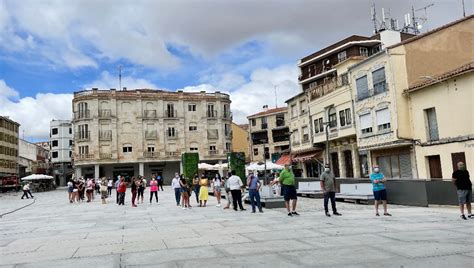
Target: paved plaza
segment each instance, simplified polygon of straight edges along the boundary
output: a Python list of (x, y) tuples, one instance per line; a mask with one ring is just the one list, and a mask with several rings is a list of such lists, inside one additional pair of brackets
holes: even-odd
[[(327, 218), (323, 215), (321, 199), (300, 198), (300, 217), (288, 217), (283, 209), (266, 210), (263, 214), (251, 214), (249, 209), (244, 212), (215, 208), (216, 200), (211, 196), (208, 208), (194, 207), (190, 210), (183, 210), (174, 204), (174, 196), (169, 187), (163, 192), (159, 192), (160, 204), (141, 204), (136, 208), (131, 207), (128, 192), (126, 207), (118, 207), (113, 201), (106, 205), (102, 205), (97, 195), (94, 203), (68, 204), (65, 189), (35, 194), (36, 202), (28, 207), (4, 216), (0, 219), (0, 267), (119, 267), (140, 266), (163, 267), (395, 267), (474, 267), (474, 220), (465, 221), (459, 220), (458, 211), (455, 207), (441, 207), (427, 208), (392, 206), (390, 211), (394, 217), (375, 217), (372, 206), (338, 203), (339, 210), (344, 216)], [(0, 194), (0, 215), (28, 204), (33, 200), (19, 200), (19, 194)]]

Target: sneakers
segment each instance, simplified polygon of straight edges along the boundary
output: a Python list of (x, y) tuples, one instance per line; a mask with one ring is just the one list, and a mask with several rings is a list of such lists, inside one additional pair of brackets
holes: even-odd
[(297, 216), (301, 215), (295, 211), (291, 213), (294, 215)]
[(460, 217), (461, 219), (466, 220), (468, 219), (466, 217), (463, 213)]
[(389, 213), (384, 213), (384, 216), (393, 216)]
[(259, 209), (259, 212), (262, 213), (263, 213), (263, 209)]
[(337, 212), (334, 212), (333, 215), (337, 216), (341, 216), (343, 215)]
[(330, 213), (329, 212), (325, 212), (325, 214), (327, 217), (331, 217)]
[(290, 211), (288, 214), (288, 216), (293, 217), (293, 215)]
[(471, 214), (469, 215), (468, 216), (469, 219), (474, 219), (474, 214)]
[(246, 211), (245, 207), (244, 209), (239, 209), (242, 211)]
[(216, 207), (221, 207), (221, 204), (217, 204)]

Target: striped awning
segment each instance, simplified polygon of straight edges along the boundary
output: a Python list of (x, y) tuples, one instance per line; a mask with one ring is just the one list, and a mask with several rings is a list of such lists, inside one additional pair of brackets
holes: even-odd
[(284, 165), (288, 164), (289, 166), (290, 162), (290, 155), (288, 154), (283, 154), (275, 163), (275, 164), (280, 165)]
[(313, 151), (311, 152), (301, 153), (296, 155), (293, 159), (294, 161), (299, 162), (305, 162), (322, 158), (322, 151)]

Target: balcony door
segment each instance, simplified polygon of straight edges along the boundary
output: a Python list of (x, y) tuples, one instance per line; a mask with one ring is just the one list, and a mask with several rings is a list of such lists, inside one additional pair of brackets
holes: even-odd
[(430, 178), (435, 179), (441, 179), (442, 177), (442, 173), (440, 157), (439, 155), (430, 155), (432, 156), (428, 156), (428, 160), (430, 173)]

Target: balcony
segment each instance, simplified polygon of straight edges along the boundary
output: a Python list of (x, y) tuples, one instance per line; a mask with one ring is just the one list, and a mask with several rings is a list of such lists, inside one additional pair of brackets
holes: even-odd
[(100, 109), (98, 112), (99, 119), (100, 118), (111, 118), (112, 114), (111, 115), (111, 110), (109, 109)]
[(207, 110), (206, 114), (207, 118), (213, 119), (217, 119), (217, 111), (215, 110)]
[(75, 135), (75, 141), (79, 142), (83, 142), (90, 141), (90, 131), (85, 131), (87, 132), (77, 132)]
[(209, 149), (208, 154), (214, 156), (212, 155), (217, 155), (218, 153), (218, 151), (216, 150), (210, 150)]
[(160, 153), (158, 152), (143, 152), (143, 157), (146, 158), (158, 158), (160, 155)]
[(180, 152), (176, 151), (172, 152), (174, 151), (167, 151), (166, 154), (167, 157), (178, 157), (180, 156)]
[(288, 127), (284, 127), (286, 128), (274, 129), (272, 131), (272, 136), (273, 142), (285, 142), (289, 141), (289, 137), (290, 137), (289, 133), (289, 129)]
[(99, 156), (100, 159), (112, 159), (112, 154), (110, 153), (100, 153)]
[(230, 131), (225, 132), (225, 137), (228, 139), (232, 139), (233, 135), (232, 130), (228, 130)]
[(145, 131), (145, 139), (157, 139), (157, 131), (155, 130), (151, 130), (153, 131)]
[(90, 110), (80, 110), (75, 112), (74, 113), (74, 120), (90, 119)]
[(281, 127), (285, 126), (285, 120), (277, 120), (276, 123), (276, 127)]
[(334, 91), (339, 87), (347, 85), (347, 81), (342, 79), (341, 77), (334, 77), (332, 78), (327, 80), (322, 84), (314, 86), (309, 88), (310, 97), (311, 101), (322, 97)]
[(225, 111), (223, 114), (223, 118), (226, 119), (232, 120), (233, 116), (232, 112), (228, 111)]
[(99, 134), (99, 140), (102, 141), (111, 141), (112, 139), (112, 130), (108, 130), (104, 131), (100, 131)]
[(217, 139), (219, 138), (218, 131), (217, 129), (208, 129), (207, 132), (208, 139)]
[(76, 154), (74, 160), (76, 161), (80, 161), (93, 160), (94, 158), (94, 154)]
[(144, 110), (143, 115), (144, 118), (152, 119), (153, 118), (157, 118), (157, 114), (156, 110)]
[(178, 133), (175, 129), (175, 131), (171, 131), (167, 130), (166, 132), (165, 130), (165, 134), (168, 140), (173, 140), (178, 139)]
[(166, 110), (165, 113), (165, 118), (177, 118), (177, 110)]

